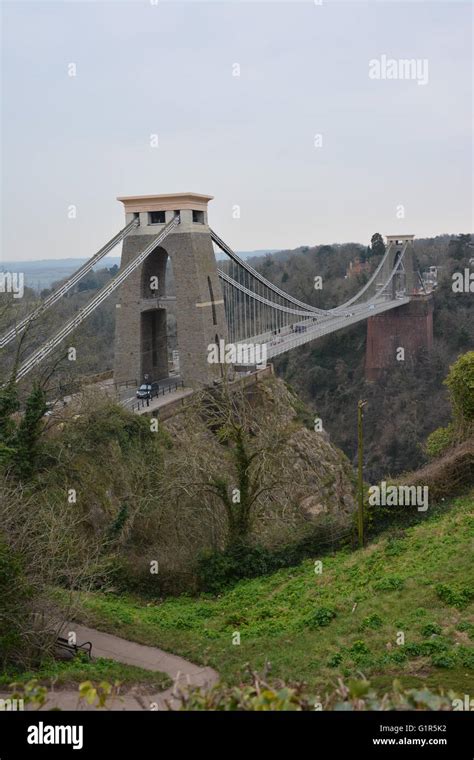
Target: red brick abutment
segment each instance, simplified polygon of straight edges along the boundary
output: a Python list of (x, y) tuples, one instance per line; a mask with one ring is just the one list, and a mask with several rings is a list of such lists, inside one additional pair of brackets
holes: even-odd
[[(400, 361), (413, 361), (422, 350), (431, 351), (433, 346), (433, 299), (431, 295), (424, 296), (412, 296), (410, 303), (369, 318), (367, 322), (367, 329), (365, 375), (367, 380), (374, 381), (378, 379), (382, 372), (394, 366)], [(404, 353), (398, 349), (404, 349)]]

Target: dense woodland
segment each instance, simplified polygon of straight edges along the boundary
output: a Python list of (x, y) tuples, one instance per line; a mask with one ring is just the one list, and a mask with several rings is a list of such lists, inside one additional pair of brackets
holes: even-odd
[[(333, 441), (355, 462), (356, 452), (356, 408), (358, 399), (368, 400), (365, 416), (365, 477), (369, 480), (399, 473), (422, 465), (427, 459), (423, 443), (430, 432), (449, 421), (449, 401), (443, 381), (450, 366), (458, 356), (474, 347), (474, 314), (472, 293), (452, 293), (452, 273), (468, 267), (474, 251), (470, 235), (444, 236), (415, 240), (416, 267), (423, 272), (430, 266), (437, 266), (439, 286), (434, 295), (434, 349), (431, 355), (420, 355), (415, 363), (400, 363), (374, 384), (366, 382), (364, 374), (366, 323), (357, 325), (289, 352), (276, 361), (276, 371), (292, 386), (308, 405), (322, 420)], [(356, 244), (307, 247), (267, 256), (263, 262), (256, 260), (252, 262), (268, 279), (300, 299), (319, 307), (330, 308), (345, 300), (366, 282), (369, 275), (364, 273), (345, 280), (348, 263), (357, 257), (371, 261), (373, 270), (380, 259), (375, 252)], [(313, 290), (314, 274), (323, 275), (323, 290)]]

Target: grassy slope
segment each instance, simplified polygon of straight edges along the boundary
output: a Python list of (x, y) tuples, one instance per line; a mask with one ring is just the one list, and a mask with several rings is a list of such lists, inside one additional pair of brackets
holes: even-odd
[[(197, 662), (213, 665), (227, 683), (236, 683), (244, 672), (246, 662), (261, 672), (266, 661), (271, 661), (271, 676), (307, 682), (310, 692), (320, 693), (335, 683), (338, 676), (347, 677), (360, 671), (382, 690), (398, 677), (406, 686), (426, 684), (465, 693), (474, 693), (474, 576), (472, 559), (474, 538), (473, 495), (455, 501), (442, 515), (420, 516), (420, 524), (396, 533), (386, 533), (365, 549), (353, 552), (345, 550), (323, 558), (323, 574), (315, 574), (313, 562), (307, 561), (296, 567), (282, 570), (270, 576), (241, 582), (220, 597), (176, 598), (149, 605), (134, 598), (96, 593), (83, 596), (81, 621), (146, 644), (154, 644)], [(405, 633), (405, 647), (396, 645), (398, 631)], [(233, 645), (232, 635), (237, 631), (241, 634), (241, 646)], [(444, 583), (444, 592), (436, 589)]]

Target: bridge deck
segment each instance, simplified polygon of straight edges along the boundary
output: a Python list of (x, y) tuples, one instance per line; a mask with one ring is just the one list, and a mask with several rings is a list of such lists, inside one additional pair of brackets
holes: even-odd
[(253, 341), (261, 344), (265, 343), (267, 347), (267, 358), (272, 358), (296, 347), (305, 344), (322, 336), (327, 335), (376, 315), (409, 303), (410, 299), (406, 297), (378, 303), (372, 305), (365, 303), (358, 306), (352, 306), (346, 315), (335, 314), (324, 318), (315, 318), (317, 321), (303, 320), (299, 324), (305, 329), (301, 332), (294, 332), (291, 325), (284, 328), (276, 335), (268, 333), (243, 340), (239, 344), (247, 344)]

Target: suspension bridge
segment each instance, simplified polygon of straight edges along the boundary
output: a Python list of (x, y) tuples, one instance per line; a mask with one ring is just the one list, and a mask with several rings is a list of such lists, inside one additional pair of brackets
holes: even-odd
[(217, 270), (222, 285), (230, 343), (241, 344), (264, 344), (269, 359), (299, 346), (375, 315), (401, 306), (409, 302), (406, 286), (406, 274), (404, 259), (409, 244), (408, 240), (401, 241), (395, 265), (390, 270), (390, 260), (393, 255), (394, 242), (390, 243), (381, 261), (369, 280), (355, 296), (338, 306), (328, 310), (320, 309), (304, 303), (276, 287), (236, 254), (211, 230), (211, 237), (221, 251), (228, 256), (229, 261)]
[[(259, 346), (269, 359), (336, 331), (408, 305), (414, 296), (416, 278), (413, 262), (413, 235), (388, 237), (385, 252), (374, 272), (363, 287), (349, 299), (328, 309), (321, 309), (300, 300), (273, 284), (232, 250), (208, 225), (207, 206), (212, 197), (191, 193), (168, 195), (119, 197), (125, 206), (126, 225), (67, 280), (8, 330), (0, 339), (0, 349), (14, 341), (62, 298), (118, 244), (123, 243), (121, 269), (73, 317), (20, 364), (15, 377), (18, 382), (42, 363), (102, 304), (119, 288), (116, 318), (115, 379), (135, 377), (139, 383), (145, 376), (160, 381), (168, 375), (167, 309), (175, 307), (181, 376), (187, 386), (196, 388), (222, 378), (222, 367), (213, 366), (209, 359), (209, 346), (221, 343), (239, 347)], [(176, 294), (167, 293), (167, 260), (172, 260)]]

